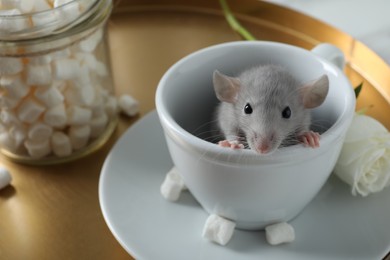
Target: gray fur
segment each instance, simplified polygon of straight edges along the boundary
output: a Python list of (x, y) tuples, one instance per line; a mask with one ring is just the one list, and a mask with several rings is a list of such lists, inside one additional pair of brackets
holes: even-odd
[[(304, 107), (302, 100), (302, 95), (300, 89), (302, 86), (290, 73), (280, 66), (268, 65), (264, 65), (249, 69), (241, 73), (237, 78), (240, 83), (237, 95), (237, 99), (235, 103), (221, 102), (218, 106), (216, 112), (216, 117), (219, 128), (226, 139), (230, 141), (240, 140), (248, 145), (253, 151), (260, 152), (259, 147), (265, 144), (270, 147), (268, 153), (275, 151), (278, 147), (290, 145), (296, 143), (300, 134), (309, 130), (311, 120), (309, 110)], [(288, 106), (291, 110), (291, 116), (288, 120), (282, 117), (282, 111)], [(254, 112), (248, 115), (244, 113), (244, 107), (248, 102), (251, 106)]]

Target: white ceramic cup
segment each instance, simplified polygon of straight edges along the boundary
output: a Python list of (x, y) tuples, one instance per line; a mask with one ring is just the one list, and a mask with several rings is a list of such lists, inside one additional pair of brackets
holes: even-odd
[[(345, 135), (353, 116), (355, 107), (355, 98), (353, 89), (342, 71), (344, 64), (344, 56), (338, 48), (329, 44), (320, 44), (311, 51), (297, 47), (280, 43), (257, 41), (253, 42), (239, 41), (212, 46), (193, 53), (174, 64), (165, 74), (159, 83), (156, 95), (156, 106), (173, 162), (181, 174), (188, 189), (206, 211), (236, 221), (238, 229), (261, 229), (272, 223), (292, 220), (314, 198), (328, 178), (332, 171), (339, 155)], [(236, 150), (220, 147), (214, 143), (201, 139), (197, 133), (208, 132), (207, 128), (213, 119), (213, 112), (217, 103), (212, 83), (212, 74), (215, 69), (233, 77), (246, 68), (261, 64), (276, 64), (285, 67), (301, 82), (307, 82), (325, 74), (329, 76), (330, 86), (328, 96), (321, 106), (312, 110), (312, 121), (322, 125), (320, 147), (315, 149), (305, 147), (301, 144), (282, 148), (270, 155), (262, 156), (250, 150)]]

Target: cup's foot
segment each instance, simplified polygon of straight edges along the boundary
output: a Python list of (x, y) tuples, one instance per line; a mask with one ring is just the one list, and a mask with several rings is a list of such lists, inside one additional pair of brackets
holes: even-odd
[(289, 224), (285, 222), (281, 222), (265, 227), (266, 237), (267, 242), (272, 245), (278, 245), (284, 243), (289, 243), (294, 241), (295, 239), (295, 232), (293, 227)]
[(186, 187), (183, 180), (176, 167), (173, 167), (166, 175), (166, 176), (163, 182), (160, 187), (160, 191), (162, 196), (166, 199), (170, 201), (176, 201), (178, 200), (180, 196), (182, 191), (186, 189)]
[(204, 226), (202, 236), (207, 239), (214, 242), (224, 246), (225, 245), (229, 242), (234, 232), (236, 224), (235, 222), (231, 221), (214, 214), (213, 214), (208, 217)]

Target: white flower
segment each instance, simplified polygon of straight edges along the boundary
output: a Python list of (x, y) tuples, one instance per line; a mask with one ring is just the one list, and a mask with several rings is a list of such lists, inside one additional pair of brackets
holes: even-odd
[(371, 193), (378, 192), (390, 185), (390, 134), (384, 126), (376, 120), (369, 116), (356, 114), (346, 135), (340, 156), (336, 164), (334, 171), (338, 177), (347, 183), (352, 186), (352, 195), (358, 194), (365, 196)]

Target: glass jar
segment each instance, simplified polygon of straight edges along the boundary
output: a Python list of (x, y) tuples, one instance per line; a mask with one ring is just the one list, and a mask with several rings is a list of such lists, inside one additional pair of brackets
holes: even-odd
[(108, 139), (114, 130), (117, 122), (117, 102), (115, 96), (110, 65), (106, 33), (107, 21), (112, 9), (112, 0), (73, 0), (58, 7), (36, 12), (33, 8), (24, 13), (19, 10), (29, 8), (29, 3), (20, 8), (0, 12), (0, 147), (3, 154), (15, 161), (30, 164), (53, 164), (73, 160), (89, 154), (102, 146)]

